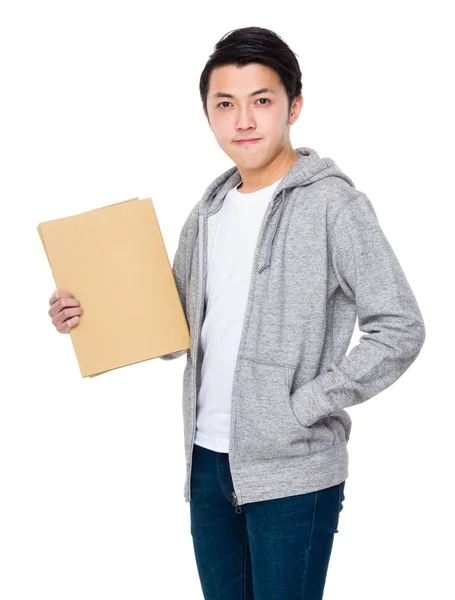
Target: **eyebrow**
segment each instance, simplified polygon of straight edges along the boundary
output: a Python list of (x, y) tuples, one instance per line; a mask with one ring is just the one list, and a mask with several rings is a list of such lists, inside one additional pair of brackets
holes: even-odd
[[(272, 89), (265, 87), (257, 90), (249, 94), (248, 97), (251, 97), (259, 94), (266, 93), (271, 93), (276, 95), (276, 93)], [(233, 98), (235, 97), (231, 94), (224, 92), (215, 92), (212, 97), (215, 98), (225, 97), (229, 98)]]

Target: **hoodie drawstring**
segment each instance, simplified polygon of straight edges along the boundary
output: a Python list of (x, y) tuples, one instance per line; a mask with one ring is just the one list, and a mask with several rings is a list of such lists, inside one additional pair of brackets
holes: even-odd
[[(277, 202), (278, 207), (280, 212), (276, 220), (274, 225), (273, 232), (270, 236), (268, 242), (267, 241), (266, 256), (265, 261), (258, 271), (259, 275), (266, 268), (270, 266), (271, 262), (271, 258), (272, 246), (279, 223), (280, 222), (283, 210), (285, 193), (285, 188), (282, 191), (282, 198), (280, 202)], [(273, 210), (272, 216), (277, 209), (276, 205)]]
[[(271, 216), (279, 209), (279, 215), (274, 224), (272, 233), (269, 237), (267, 244), (265, 261), (258, 271), (260, 273), (271, 264), (271, 257), (272, 247), (276, 232), (281, 219), (284, 205), (285, 193), (285, 189), (282, 190), (282, 196), (281, 200), (277, 202), (272, 211)], [(192, 264), (199, 227), (199, 216), (193, 224), (191, 240), (191, 250), (189, 270), (189, 277), (191, 277)]]

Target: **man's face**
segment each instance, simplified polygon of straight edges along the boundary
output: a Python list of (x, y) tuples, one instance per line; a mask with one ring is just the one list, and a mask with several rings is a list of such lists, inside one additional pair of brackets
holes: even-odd
[[(211, 72), (207, 97), (207, 117), (211, 128), (219, 145), (238, 167), (245, 169), (256, 169), (265, 166), (284, 148), (289, 145), (289, 124), (295, 121), (298, 115), (299, 109), (294, 117), (288, 118), (288, 97), (277, 73), (272, 69), (259, 63), (251, 63), (242, 67), (231, 65), (218, 67)], [(258, 138), (257, 142), (240, 144), (236, 140)], [(264, 88), (270, 90), (250, 95)]]

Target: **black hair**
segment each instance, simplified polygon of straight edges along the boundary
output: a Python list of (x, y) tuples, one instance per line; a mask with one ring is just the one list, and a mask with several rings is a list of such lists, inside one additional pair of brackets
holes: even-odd
[(293, 100), (302, 93), (301, 71), (295, 54), (279, 35), (266, 28), (252, 26), (233, 30), (224, 35), (217, 43), (204, 68), (200, 77), (199, 90), (204, 109), (207, 110), (207, 97), (210, 74), (214, 68), (233, 64), (239, 67), (256, 62), (272, 68), (278, 75), (286, 91), (288, 99), (288, 116), (290, 112)]

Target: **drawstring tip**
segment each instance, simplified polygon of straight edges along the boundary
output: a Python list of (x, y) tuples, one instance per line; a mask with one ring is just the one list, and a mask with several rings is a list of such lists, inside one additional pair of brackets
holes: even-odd
[(270, 265), (266, 263), (266, 264), (263, 265), (258, 271), (259, 274)]

